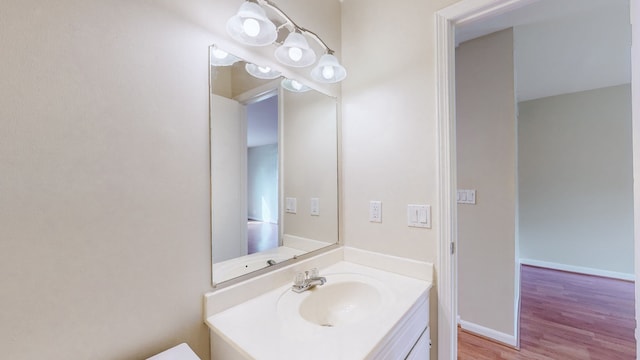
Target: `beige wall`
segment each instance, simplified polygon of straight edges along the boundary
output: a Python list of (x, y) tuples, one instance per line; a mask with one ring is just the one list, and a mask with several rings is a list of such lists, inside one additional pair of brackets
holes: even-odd
[[(14, 359), (141, 359), (181, 342), (186, 342), (205, 360), (209, 355), (209, 333), (202, 320), (202, 294), (211, 288), (211, 257), (209, 195), (208, 102), (208, 46), (213, 43), (231, 43), (224, 33), (225, 20), (235, 12), (242, 1), (170, 0), (150, 1), (4, 0), (0, 14), (0, 99), (0, 252), (0, 348), (4, 357)], [(321, 34), (337, 51), (341, 50), (339, 1), (323, 2), (280, 0), (279, 5), (306, 26)], [(250, 59), (259, 57), (258, 50), (234, 51)]]
[[(373, 251), (437, 263), (438, 234), (437, 131), (435, 113), (434, 12), (456, 2), (452, 0), (420, 1), (416, 0), (384, 1), (358, 0), (345, 0), (342, 5), (343, 61), (350, 74), (343, 83), (343, 146), (342, 150), (343, 172), (342, 180), (344, 239), (347, 245)], [(432, 205), (434, 227), (430, 229), (411, 228), (407, 226), (407, 205), (416, 203)], [(434, 345), (431, 352), (432, 359), (437, 357), (437, 287), (434, 287), (431, 296), (431, 336)], [(368, 218), (368, 205), (370, 200), (382, 200), (382, 223), (369, 223)]]
[(1, 16), (0, 93), (0, 168), (0, 277), (3, 291), (0, 297), (0, 340), (3, 357), (14, 359), (141, 359), (184, 340), (202, 357), (208, 356), (208, 332), (202, 321), (202, 294), (210, 288), (209, 202), (207, 48), (211, 34), (162, 8), (139, 2), (86, 1), (3, 1)]
[(632, 144), (631, 125), (631, 96), (629, 84), (521, 102), (519, 106), (520, 245), (522, 258), (602, 271), (626, 274), (630, 276), (634, 273)]
[[(282, 114), (283, 122), (281, 152), (282, 156), (283, 198), (292, 197), (297, 199), (297, 214), (283, 213), (283, 234), (331, 243), (338, 241), (338, 147), (336, 134), (338, 129), (336, 99), (314, 91), (295, 93), (284, 90), (282, 94)], [(320, 216), (310, 216), (311, 198), (319, 198), (320, 208)]]
[(516, 129), (513, 50), (513, 35), (512, 28), (463, 43), (456, 49), (456, 101), (457, 123), (456, 129), (458, 189), (476, 189), (476, 205), (458, 205), (458, 269), (459, 313), (461, 320), (511, 336), (515, 336), (515, 325), (516, 211)]

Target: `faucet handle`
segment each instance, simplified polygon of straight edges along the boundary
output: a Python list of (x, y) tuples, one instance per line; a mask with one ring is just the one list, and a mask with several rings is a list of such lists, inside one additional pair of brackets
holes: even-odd
[(317, 268), (313, 268), (309, 270), (309, 278), (318, 278), (319, 276), (319, 269)]
[(294, 277), (294, 285), (299, 286), (303, 286), (305, 282), (306, 278), (306, 274), (303, 272), (298, 272)]

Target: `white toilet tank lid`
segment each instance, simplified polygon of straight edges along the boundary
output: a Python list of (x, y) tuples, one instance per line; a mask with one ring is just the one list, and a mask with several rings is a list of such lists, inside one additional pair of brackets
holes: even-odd
[(186, 343), (183, 343), (178, 345), (151, 357), (146, 360), (201, 360)]

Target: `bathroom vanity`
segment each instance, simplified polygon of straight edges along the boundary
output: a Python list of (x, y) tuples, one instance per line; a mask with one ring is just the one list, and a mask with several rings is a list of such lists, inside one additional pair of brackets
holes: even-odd
[[(206, 323), (210, 327), (212, 359), (234, 360), (239, 359), (343, 359), (347, 360), (368, 359), (429, 359), (430, 340), (429, 331), (429, 294), (432, 276), (432, 264), (342, 247), (263, 275), (205, 295)], [(324, 283), (299, 293), (292, 291), (293, 280), (296, 274), (317, 267)]]

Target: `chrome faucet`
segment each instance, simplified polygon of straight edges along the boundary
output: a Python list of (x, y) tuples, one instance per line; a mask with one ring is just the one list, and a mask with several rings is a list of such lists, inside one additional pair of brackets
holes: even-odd
[(294, 279), (294, 283), (292, 287), (292, 291), (299, 293), (306, 291), (316, 286), (320, 286), (326, 284), (326, 277), (319, 277), (319, 271), (316, 267), (312, 269), (304, 272), (297, 273)]

